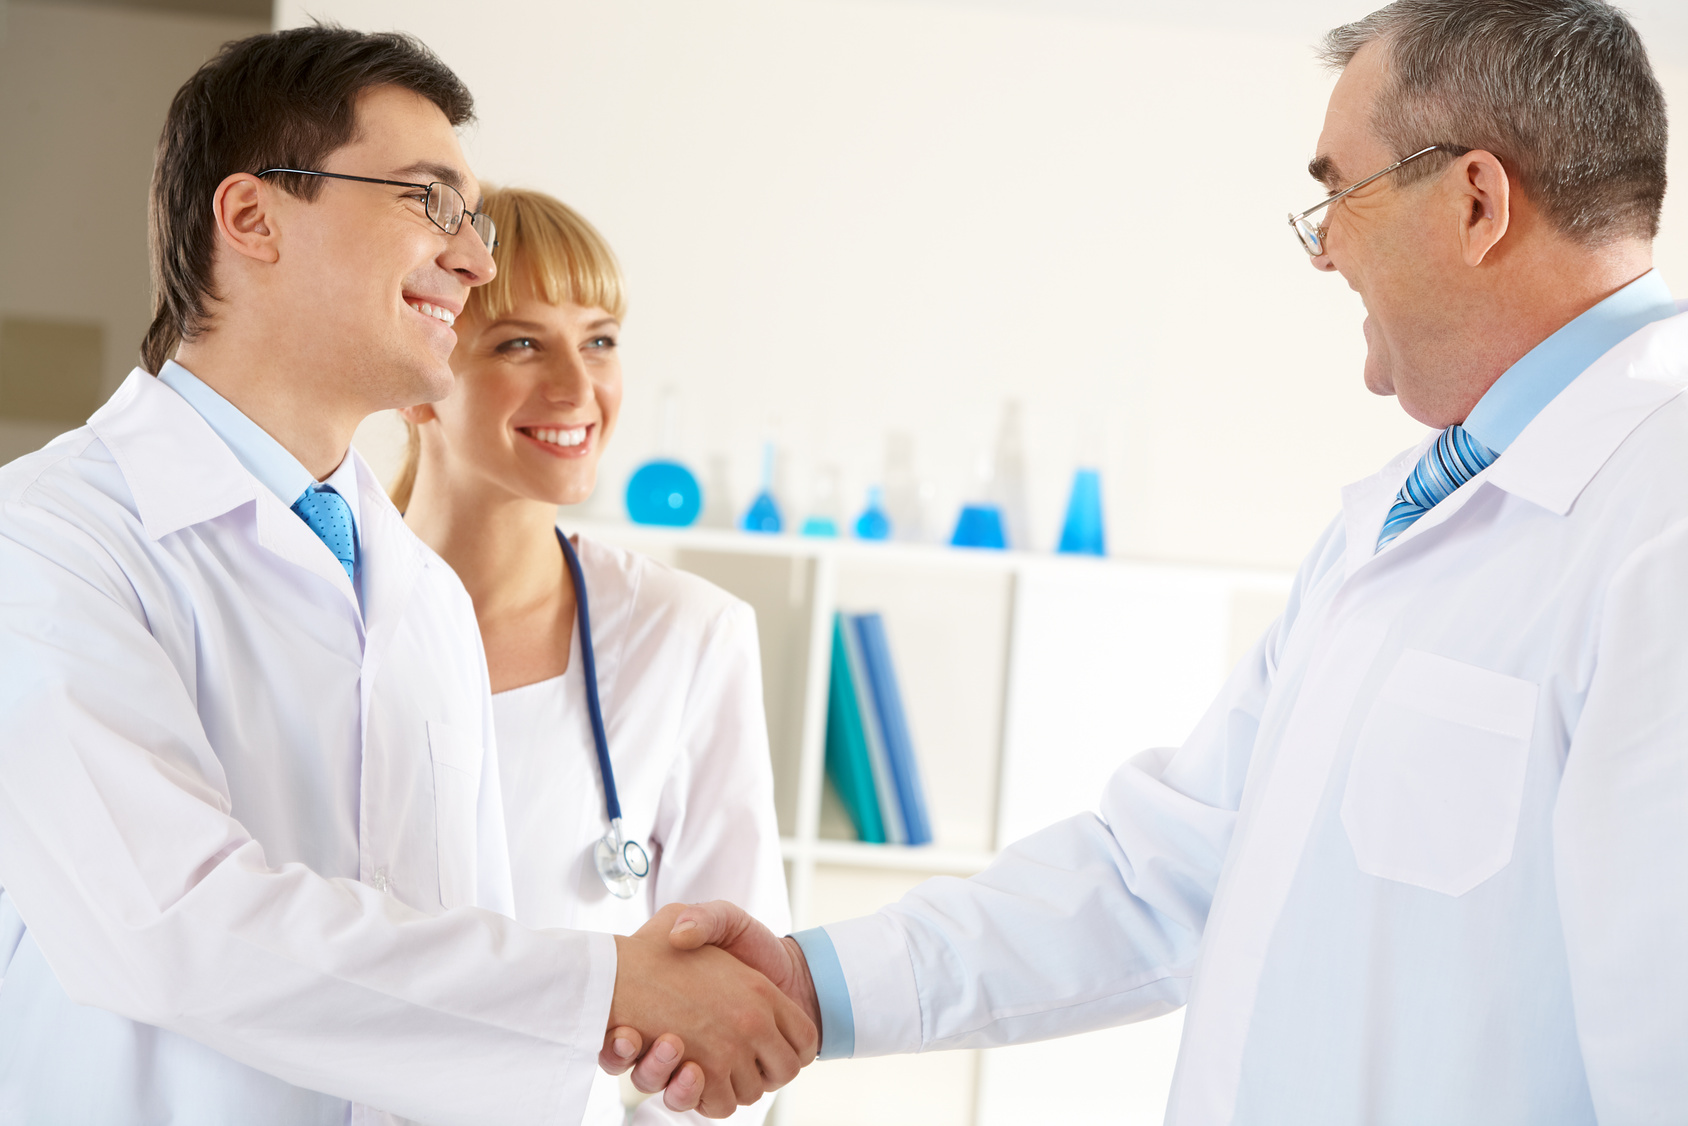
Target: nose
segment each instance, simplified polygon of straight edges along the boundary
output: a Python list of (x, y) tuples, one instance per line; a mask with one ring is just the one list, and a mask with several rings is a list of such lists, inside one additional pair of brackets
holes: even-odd
[(1336, 268), (1328, 252), (1310, 257), (1310, 264), (1316, 269), (1323, 272), (1334, 272)]
[(454, 235), (448, 236), (446, 248), (439, 260), (440, 266), (456, 275), (463, 284), (472, 287), (489, 282), (496, 275), (497, 269), (491, 251), (471, 225), (465, 220)]
[(594, 396), (593, 385), (583, 358), (576, 349), (566, 348), (553, 353), (554, 359), (547, 367), (543, 393), (547, 401), (554, 405), (580, 406), (591, 401)]

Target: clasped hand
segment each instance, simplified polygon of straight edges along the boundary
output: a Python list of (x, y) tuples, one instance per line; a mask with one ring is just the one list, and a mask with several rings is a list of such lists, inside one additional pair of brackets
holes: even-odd
[(784, 1085), (815, 1058), (819, 1044), (819, 1011), (806, 962), (793, 939), (777, 937), (734, 904), (718, 901), (694, 906), (669, 904), (631, 937), (618, 937), (615, 993), (600, 1064), (611, 1075), (633, 1068), (634, 1087), (648, 1093), (663, 1091), (665, 1104), (675, 1111), (693, 1110), (718, 1119)]

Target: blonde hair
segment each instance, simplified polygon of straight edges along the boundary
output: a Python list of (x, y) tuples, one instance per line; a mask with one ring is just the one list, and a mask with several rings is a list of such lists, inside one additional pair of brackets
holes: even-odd
[[(606, 240), (584, 217), (562, 202), (536, 190), (485, 186), (482, 210), (494, 220), (498, 234), (492, 257), (498, 269), (493, 281), (470, 290), (463, 318), (491, 322), (514, 311), (523, 281), (549, 304), (567, 303), (604, 310), (619, 320), (625, 316), (626, 301), (623, 274)], [(404, 464), (388, 490), (394, 505), (402, 512), (409, 506), (421, 453), (418, 425), (405, 419), (408, 432)]]

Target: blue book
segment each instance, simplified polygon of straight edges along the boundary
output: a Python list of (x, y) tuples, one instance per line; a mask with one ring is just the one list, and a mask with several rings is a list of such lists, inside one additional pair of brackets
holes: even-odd
[(825, 769), (849, 815), (860, 840), (870, 843), (885, 843), (886, 836), (864, 729), (866, 720), (859, 710), (858, 696), (846, 650), (846, 634), (842, 615), (835, 615), (833, 631), (825, 753)]
[(877, 705), (856, 629), (853, 624), (854, 615), (840, 615), (846, 626), (841, 632), (844, 656), (855, 692), (861, 730), (883, 830), (883, 841), (894, 844), (908, 844), (909, 840), (894, 773), (892, 769)]
[(882, 618), (878, 613), (855, 615), (852, 620), (875, 703), (877, 716), (907, 833), (907, 843), (911, 845), (929, 844), (932, 838), (927, 806)]

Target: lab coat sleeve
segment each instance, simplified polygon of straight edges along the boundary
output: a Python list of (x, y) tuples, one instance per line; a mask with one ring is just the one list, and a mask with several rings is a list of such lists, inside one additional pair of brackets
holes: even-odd
[[(738, 904), (777, 933), (787, 933), (791, 921), (773, 797), (773, 784), (762, 692), (759, 650), (754, 613), (748, 605), (735, 601), (714, 620), (702, 643), (682, 715), (681, 750), (663, 794), (658, 821), (662, 850), (651, 893), (653, 909), (669, 903), (725, 899)], [(634, 1126), (707, 1121), (695, 1113), (675, 1114), (655, 1098), (642, 1102), (633, 1119)], [(773, 1100), (766, 1098), (731, 1115), (730, 1122), (759, 1123), (766, 1117)]]
[(856, 1056), (1000, 1045), (1067, 1035), (1152, 1017), (1183, 1005), (1214, 891), (1229, 846), (1258, 727), (1283, 641), (1296, 618), (1301, 592), (1334, 542), (1334, 524), (1297, 579), (1287, 610), (1241, 662), (1182, 748), (1148, 750), (1124, 762), (1105, 787), (1099, 811), (1068, 818), (1007, 847), (987, 869), (971, 879), (934, 878), (875, 914), (826, 926), (848, 989)]
[(0, 779), (0, 883), (71, 999), (179, 1033), (288, 1082), (437, 1124), (575, 1122), (591, 1081), (615, 972), (612, 939), (573, 932), (533, 932), (478, 906), (427, 916), (354, 880), (326, 878), (297, 863), (270, 866), (259, 843), (232, 816), (226, 786), (186, 685), (150, 632), (140, 603), (107, 552), (78, 529), (24, 512), (7, 512), (0, 541)]
[(1640, 549), (1615, 575), (1602, 611), (1595, 668), (1571, 740), (1554, 816), (1555, 872), (1583, 1063), (1599, 1122), (1608, 1126), (1674, 1121), (1688, 1105), (1688, 961), (1683, 955), (1688, 930), (1688, 585), (1688, 525), (1678, 524)]

